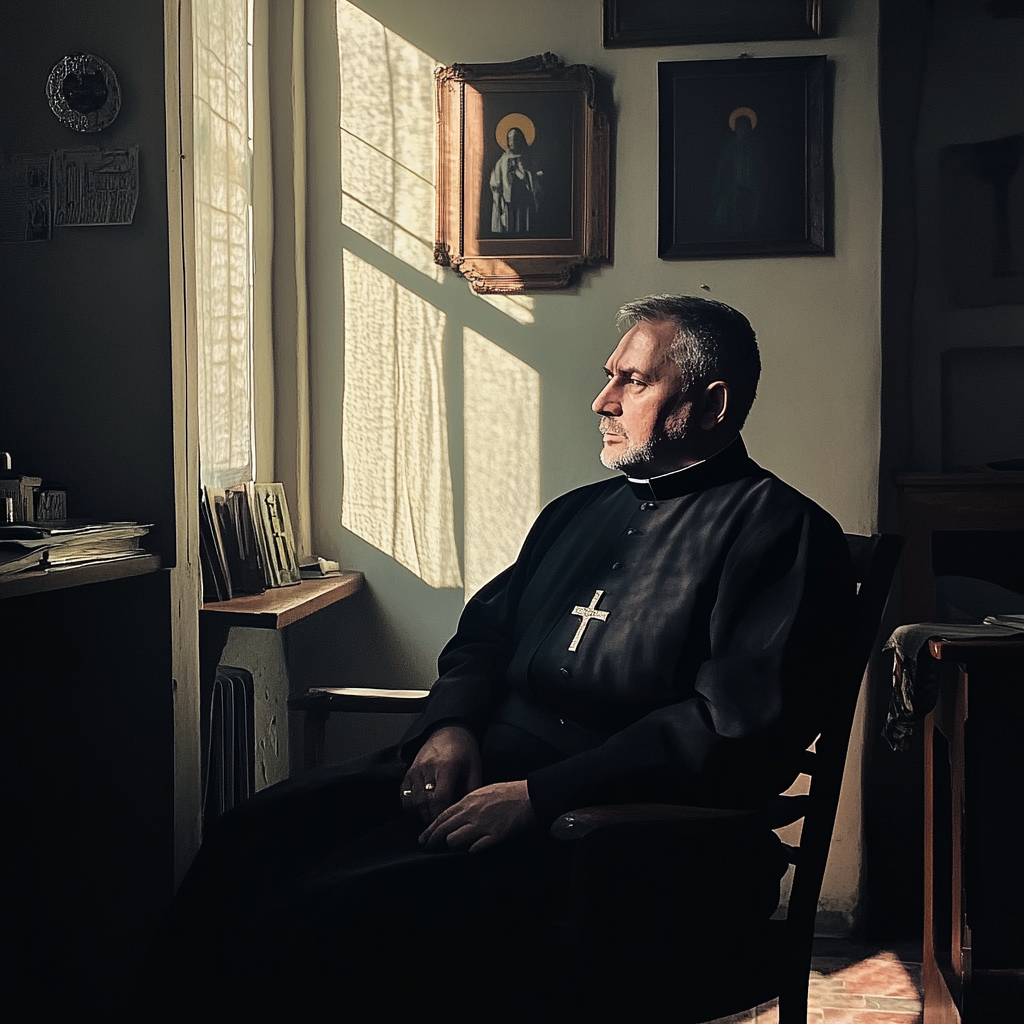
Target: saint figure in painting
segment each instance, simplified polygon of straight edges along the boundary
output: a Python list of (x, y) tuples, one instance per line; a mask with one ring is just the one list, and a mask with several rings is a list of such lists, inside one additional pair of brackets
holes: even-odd
[(732, 111), (729, 118), (729, 126), (733, 133), (723, 147), (717, 166), (713, 184), (714, 210), (714, 226), (721, 235), (728, 238), (749, 237), (757, 228), (762, 211), (761, 154), (755, 131), (758, 119), (755, 111), (748, 107), (741, 107)]
[(490, 176), (489, 184), (492, 196), (491, 231), (498, 234), (521, 235), (528, 233), (539, 209), (543, 172), (535, 168), (529, 149), (535, 137), (534, 123), (523, 114), (513, 113), (501, 119), (496, 130), (496, 138), (504, 151), (495, 164)]

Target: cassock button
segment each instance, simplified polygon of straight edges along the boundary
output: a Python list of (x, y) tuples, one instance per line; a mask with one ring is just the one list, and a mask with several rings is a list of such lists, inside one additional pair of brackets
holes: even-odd
[(651, 501), (646, 501), (640, 504), (640, 510), (646, 511), (650, 510), (654, 510), (659, 507), (657, 502)]
[(568, 667), (563, 666), (559, 670), (560, 674), (565, 677), (570, 677), (572, 673)]
[(627, 536), (633, 536), (642, 533), (642, 531), (638, 529), (634, 528), (629, 528), (627, 531)]
[(611, 570), (617, 570), (622, 568), (623, 566), (621, 562), (614, 562), (611, 566)]

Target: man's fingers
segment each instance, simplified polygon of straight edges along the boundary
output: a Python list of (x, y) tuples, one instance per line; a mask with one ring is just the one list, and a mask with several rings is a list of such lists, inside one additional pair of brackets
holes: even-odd
[(462, 849), (472, 844), (475, 840), (479, 841), (481, 838), (478, 826), (474, 823), (469, 822), (456, 829), (448, 833), (445, 840), (449, 849), (454, 850)]
[(469, 854), (476, 854), (496, 844), (499, 840), (493, 835), (489, 834), (481, 837), (468, 849)]
[(451, 833), (471, 822), (470, 818), (460, 802), (445, 809), (432, 821), (419, 837), (420, 843), (431, 849), (442, 844)]
[(425, 795), (426, 807), (429, 817), (424, 820), (430, 821), (435, 819), (449, 807), (453, 804), (454, 790), (450, 775), (446, 774), (434, 782), (433, 788), (429, 790), (425, 784)]
[[(418, 765), (414, 763), (410, 768), (401, 785), (400, 794), (403, 808), (419, 814), (424, 823), (429, 823), (446, 807), (451, 803), (452, 786), (443, 769), (435, 770), (439, 767), (429, 763)], [(441, 782), (436, 776), (441, 775)]]

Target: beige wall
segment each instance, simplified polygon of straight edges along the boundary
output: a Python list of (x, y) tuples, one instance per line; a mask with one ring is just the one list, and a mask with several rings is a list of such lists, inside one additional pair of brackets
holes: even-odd
[[(438, 63), (507, 61), (550, 50), (569, 63), (590, 63), (611, 80), (617, 110), (613, 265), (585, 272), (573, 289), (533, 295), (533, 323), (523, 324), (481, 300), (450, 270), (436, 282), (363, 239), (339, 220), (338, 65), (332, 4), (326, 0), (309, 5), (306, 38), (308, 56), (310, 337), (313, 467), (313, 550), (365, 571), (369, 590), (334, 620), (328, 641), (293, 652), (311, 675), (355, 684), (430, 685), (437, 653), (452, 632), (465, 599), (462, 590), (433, 588), (340, 525), (344, 328), (343, 249), (376, 266), (445, 314), (444, 352), (455, 533), (461, 549), (465, 513), (463, 411), (462, 329), (470, 328), (536, 371), (540, 387), (540, 494), (542, 502), (603, 475), (591, 402), (602, 381), (601, 364), (615, 344), (614, 312), (622, 301), (653, 292), (699, 292), (734, 305), (747, 314), (758, 333), (764, 365), (760, 394), (744, 433), (751, 455), (826, 507), (849, 532), (871, 532), (876, 522), (880, 371), (879, 302), (881, 175), (877, 104), (877, 11), (873, 0), (852, 0), (828, 5), (828, 37), (823, 40), (621, 50), (602, 49), (597, 0), (494, 2), (359, 0), (360, 8)], [(834, 256), (665, 262), (656, 256), (657, 190), (657, 61), (733, 57), (743, 52), (758, 56), (827, 54), (835, 67), (833, 153), (835, 169)], [(855, 745), (824, 905), (847, 919), (855, 907), (860, 869), (859, 744)], [(515, 401), (496, 406), (494, 416), (507, 423), (507, 444), (517, 445)]]

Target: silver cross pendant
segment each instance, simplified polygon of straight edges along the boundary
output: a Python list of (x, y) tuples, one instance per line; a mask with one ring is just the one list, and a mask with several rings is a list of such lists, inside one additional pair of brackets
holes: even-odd
[(575, 652), (590, 621), (595, 620), (606, 621), (610, 613), (606, 611), (598, 611), (597, 606), (604, 594), (604, 590), (596, 590), (589, 607), (578, 605), (573, 608), (572, 615), (581, 617), (581, 621), (574, 637), (568, 648), (568, 652)]

